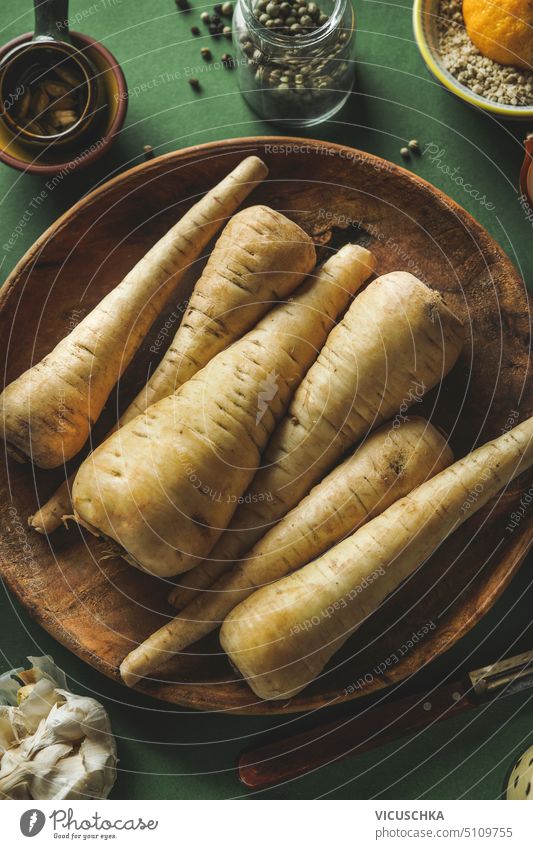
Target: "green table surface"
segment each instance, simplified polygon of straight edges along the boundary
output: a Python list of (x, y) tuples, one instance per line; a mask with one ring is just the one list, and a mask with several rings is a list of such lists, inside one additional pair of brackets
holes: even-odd
[[(529, 126), (501, 122), (458, 101), (434, 81), (420, 57), (413, 38), (409, 0), (357, 0), (357, 87), (344, 108), (333, 120), (308, 132), (309, 137), (345, 143), (401, 163), (400, 149), (411, 137), (438, 147), (439, 157), (428, 154), (411, 162), (410, 167), (463, 205), (499, 242), (528, 282), (533, 279), (532, 227), (518, 204), (517, 181), (523, 154), (522, 141)], [(192, 11), (178, 14), (173, 0), (73, 0), (70, 5), (72, 27), (103, 41), (121, 62), (131, 94), (126, 125), (111, 151), (99, 163), (62, 181), (35, 210), (29, 205), (45, 180), (0, 166), (0, 272), (2, 280), (38, 235), (74, 202), (113, 175), (141, 161), (143, 145), (151, 144), (157, 154), (211, 140), (284, 131), (257, 119), (241, 98), (234, 73), (220, 68), (202, 71), (203, 94), (194, 94), (185, 80), (201, 62), (200, 47), (208, 43), (216, 58), (232, 47), (225, 39), (194, 38), (189, 31), (206, 7), (196, 2)], [(115, 798), (225, 798), (247, 796), (233, 774), (236, 754), (276, 728), (290, 731), (328, 716), (278, 719), (199, 714), (170, 707), (127, 691), (83, 664), (39, 628), (3, 588), (0, 592), (0, 671), (22, 664), (27, 654), (50, 653), (69, 676), (72, 689), (96, 695), (108, 708), (120, 750), (119, 776), (111, 795)], [(501, 793), (505, 775), (520, 750), (533, 741), (533, 703), (527, 693), (506, 698), (474, 713), (433, 726), (413, 737), (328, 767), (261, 795), (265, 798), (496, 798)], [(410, 682), (412, 688), (435, 682), (453, 671), (478, 667), (505, 655), (533, 648), (531, 569), (533, 561), (530, 557), (494, 609), (454, 648)], [(3, 0), (0, 26), (4, 41), (32, 28), (31, 0)], [(19, 238), (6, 250), (5, 245), (27, 209), (33, 209)], [(160, 82), (143, 92), (138, 87), (152, 79)]]

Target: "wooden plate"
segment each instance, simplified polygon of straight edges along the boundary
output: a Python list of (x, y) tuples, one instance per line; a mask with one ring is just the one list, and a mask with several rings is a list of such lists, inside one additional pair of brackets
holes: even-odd
[[(84, 198), (44, 234), (25, 256), (2, 289), (0, 307), (0, 347), (6, 382), (40, 359), (101, 299), (197, 196), (223, 177), (243, 156), (253, 152), (267, 159), (271, 178), (249, 200), (267, 203), (294, 218), (324, 246), (357, 240), (377, 253), (379, 274), (394, 269), (410, 270), (440, 291), (465, 322), (469, 336), (459, 363), (440, 388), (435, 390), (415, 409), (448, 432), (457, 457), (533, 413), (529, 370), (529, 304), (524, 284), (498, 245), (466, 212), (444, 195), (409, 172), (367, 154), (332, 144), (277, 137), (248, 139), (209, 144), (173, 153), (136, 167)], [(531, 478), (522, 478), (450, 538), (412, 581), (363, 626), (319, 680), (287, 705), (259, 703), (230, 667), (214, 636), (162, 668), (159, 678), (141, 688), (155, 697), (196, 708), (254, 713), (297, 711), (355, 698), (413, 673), (464, 635), (492, 605), (517, 570), (531, 540), (533, 511), (520, 506), (521, 495)], [(120, 559), (106, 557), (106, 545), (73, 529), (59, 531), (49, 540), (26, 530), (26, 517), (53, 491), (63, 472), (43, 472), (2, 460), (0, 484), (1, 523), (0, 559), (3, 578), (32, 616), (63, 644), (104, 674), (117, 679), (117, 665), (127, 652), (168, 617), (167, 583), (137, 572)], [(125, 403), (142, 384), (163, 318), (121, 383), (119, 403)], [(117, 399), (110, 399), (105, 427), (112, 420)]]

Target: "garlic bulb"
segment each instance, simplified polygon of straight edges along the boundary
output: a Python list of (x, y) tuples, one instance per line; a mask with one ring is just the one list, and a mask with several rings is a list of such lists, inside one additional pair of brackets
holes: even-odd
[[(116, 779), (116, 747), (108, 716), (102, 705), (94, 699), (73, 694), (67, 689), (65, 677), (49, 657), (30, 658), (31, 669), (27, 671), (15, 670), (0, 677), (0, 726), (0, 798), (23, 799), (66, 799), (106, 798)], [(23, 681), (23, 687), (15, 682), (13, 675)]]

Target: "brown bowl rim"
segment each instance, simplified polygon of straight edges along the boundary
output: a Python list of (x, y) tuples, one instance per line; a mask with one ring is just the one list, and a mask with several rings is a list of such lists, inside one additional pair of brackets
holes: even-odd
[[(387, 165), (387, 170), (405, 177), (417, 184), (435, 200), (446, 205), (483, 243), (486, 236), (497, 253), (498, 260), (519, 280), (518, 272), (504, 250), (480, 223), (454, 199), (422, 177), (406, 168), (377, 155), (345, 144), (304, 137), (267, 134), (263, 136), (247, 136), (210, 141), (174, 150), (138, 164), (111, 178), (78, 201), (64, 213), (33, 243), (10, 273), (0, 291), (0, 311), (4, 308), (8, 298), (13, 296), (22, 273), (57, 230), (61, 230), (82, 206), (90, 205), (120, 182), (125, 182), (137, 173), (155, 171), (163, 163), (178, 158), (182, 161), (211, 154), (237, 153), (260, 156), (265, 145), (313, 145), (330, 148), (337, 153), (356, 154), (369, 161)], [(248, 702), (227, 701), (222, 705), (219, 697), (210, 695), (209, 683), (189, 682), (158, 682), (144, 681), (133, 688), (135, 692), (159, 702), (213, 714), (257, 716), (287, 716), (352, 703), (363, 695), (362, 691), (354, 688), (353, 692), (340, 695), (340, 690), (328, 687), (318, 693), (304, 691), (285, 703), (262, 701), (250, 692)], [(529, 514), (524, 519), (509, 547), (506, 569), (499, 574), (480, 603), (479, 598), (469, 601), (462, 625), (450, 641), (445, 630), (440, 632), (438, 641), (411, 651), (411, 658), (417, 662), (417, 671), (444, 654), (463, 637), (486, 615), (510, 584), (533, 545), (533, 515)], [(74, 655), (98, 672), (128, 690), (120, 679), (118, 668), (91, 652), (85, 644), (75, 641), (72, 634), (61, 629), (56, 620), (31, 604), (18, 580), (6, 568), (0, 571), (8, 588), (23, 606), (27, 614)], [(400, 677), (382, 681), (364, 695), (381, 693), (386, 686), (395, 686), (414, 673), (406, 670)], [(530, 296), (526, 292), (527, 303), (531, 305)]]
[[(68, 167), (70, 172), (86, 167), (100, 157), (110, 146), (115, 136), (122, 127), (126, 116), (127, 106), (127, 86), (125, 77), (121, 67), (113, 54), (100, 42), (85, 34), (71, 30), (70, 35), (88, 46), (96, 49), (104, 58), (117, 81), (119, 91), (118, 108), (110, 128), (101, 138), (101, 143), (72, 167), (75, 156), (62, 162), (46, 165), (27, 163), (20, 159), (0, 150), (0, 160), (12, 167), (25, 173), (48, 175), (53, 175)], [(0, 49), (0, 55), (33, 37), (33, 33), (29, 32), (20, 35), (3, 45)]]

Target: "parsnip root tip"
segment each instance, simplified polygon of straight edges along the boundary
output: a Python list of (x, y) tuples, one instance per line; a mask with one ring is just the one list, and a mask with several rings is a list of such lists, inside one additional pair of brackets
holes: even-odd
[(120, 675), (123, 682), (127, 687), (132, 688), (137, 684), (141, 677), (139, 676), (129, 669), (129, 664), (128, 660), (129, 656), (127, 656), (121, 664), (119, 668)]

